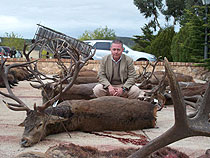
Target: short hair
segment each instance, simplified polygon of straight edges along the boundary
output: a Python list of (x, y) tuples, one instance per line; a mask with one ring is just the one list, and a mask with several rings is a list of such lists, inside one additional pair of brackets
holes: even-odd
[(116, 39), (112, 41), (111, 45), (111, 47), (113, 43), (117, 44), (121, 44), (122, 48), (123, 46), (123, 42), (121, 40), (117, 39)]

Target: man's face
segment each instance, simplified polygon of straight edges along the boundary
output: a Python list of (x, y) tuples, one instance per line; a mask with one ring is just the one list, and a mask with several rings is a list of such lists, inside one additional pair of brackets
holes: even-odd
[(120, 58), (124, 49), (121, 44), (113, 43), (112, 42), (111, 48), (110, 48), (112, 56), (115, 61), (118, 61)]

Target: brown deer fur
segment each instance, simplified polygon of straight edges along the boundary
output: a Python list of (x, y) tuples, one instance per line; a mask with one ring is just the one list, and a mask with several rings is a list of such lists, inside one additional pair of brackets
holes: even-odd
[[(151, 84), (158, 84), (161, 80), (165, 73), (166, 72), (160, 71), (155, 71), (149, 81)], [(185, 75), (180, 73), (175, 73), (176, 78), (178, 82), (194, 82), (193, 77), (189, 75)], [(166, 82), (167, 84), (168, 86), (168, 78)], [(157, 79), (154, 77), (155, 75), (157, 78)]]
[(208, 85), (208, 83), (203, 84), (199, 83), (200, 84), (194, 84), (186, 87), (182, 87), (181, 89), (183, 96), (187, 96), (200, 95), (204, 94), (206, 89), (207, 89)]
[(99, 72), (89, 69), (85, 68), (82, 68), (79, 73), (78, 76), (81, 77), (97, 77), (97, 73)]
[[(68, 100), (79, 99), (86, 99), (86, 100), (95, 98), (95, 94), (94, 96), (92, 88), (97, 84), (95, 83), (90, 83), (88, 84), (77, 84), (79, 85), (74, 84), (71, 88), (61, 95), (60, 101)], [(42, 90), (42, 95), (43, 103), (50, 99), (47, 98), (51, 98), (53, 97), (59, 93), (59, 88), (53, 88), (53, 85), (49, 84)]]

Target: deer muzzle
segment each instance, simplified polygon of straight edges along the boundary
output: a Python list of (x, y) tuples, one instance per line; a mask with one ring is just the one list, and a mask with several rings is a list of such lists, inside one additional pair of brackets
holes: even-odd
[(31, 141), (27, 138), (22, 138), (20, 142), (20, 145), (23, 147), (30, 147), (32, 145)]

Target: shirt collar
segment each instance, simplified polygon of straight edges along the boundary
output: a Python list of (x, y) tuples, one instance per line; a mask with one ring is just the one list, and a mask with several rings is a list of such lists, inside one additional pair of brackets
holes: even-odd
[(117, 64), (121, 61), (122, 57), (122, 54), (118, 61), (115, 61), (111, 55), (111, 57), (112, 61), (116, 64)]

